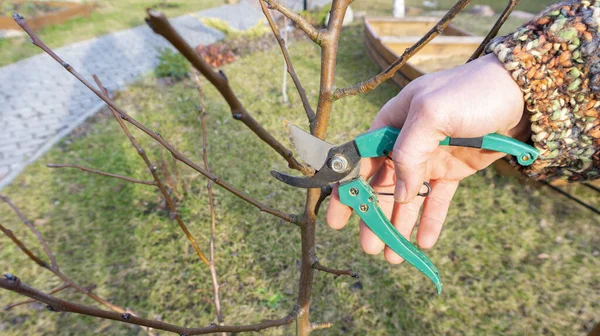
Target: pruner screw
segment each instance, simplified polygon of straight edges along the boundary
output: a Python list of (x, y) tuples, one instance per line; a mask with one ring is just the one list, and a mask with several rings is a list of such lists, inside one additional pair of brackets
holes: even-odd
[(332, 170), (339, 173), (345, 171), (348, 165), (346, 158), (340, 155), (337, 155), (332, 158), (331, 162), (331, 166)]
[(351, 188), (349, 191), (350, 195), (354, 196), (358, 195), (359, 192), (358, 189), (354, 188)]
[(361, 204), (359, 207), (360, 211), (362, 212), (366, 212), (368, 209), (368, 205), (364, 204)]

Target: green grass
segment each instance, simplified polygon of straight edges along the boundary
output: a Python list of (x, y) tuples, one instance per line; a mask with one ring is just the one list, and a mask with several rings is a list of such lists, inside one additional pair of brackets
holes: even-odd
[[(360, 280), (317, 273), (311, 314), (313, 321), (333, 321), (334, 328), (316, 335), (580, 335), (600, 317), (600, 256), (600, 218), (546, 189), (535, 190), (487, 170), (465, 180), (455, 197), (440, 242), (427, 254), (440, 269), (445, 291), (437, 297), (430, 282), (408, 265), (390, 266), (379, 256), (366, 256), (359, 247), (357, 217), (343, 231), (331, 231), (324, 222), (324, 210), (319, 217), (316, 250), (323, 264), (338, 268), (351, 267), (360, 274)], [(113, 119), (103, 113), (25, 170), (3, 193), (11, 197), (31, 219), (44, 218), (48, 221), (39, 227), (50, 243), (64, 272), (84, 285), (97, 284), (96, 293), (147, 317), (190, 326), (206, 325), (215, 321), (215, 310), (207, 301), (211, 296), (210, 275), (176, 225), (169, 220), (156, 189), (71, 170), (49, 170), (44, 163), (77, 163), (99, 169), (145, 179), (151, 177)], [(300, 246), (298, 229), (262, 213), (216, 186), (218, 232), (217, 259), (226, 323), (247, 323), (284, 316), (295, 304)], [(205, 82), (208, 117), (209, 158), (213, 173), (263, 202), (284, 211), (301, 212), (305, 192), (284, 185), (269, 176), (270, 169), (286, 170), (284, 161), (230, 116), (227, 106), (215, 90)], [(158, 89), (150, 76), (119, 95), (118, 104), (173, 143), (197, 162), (201, 162), (202, 134), (196, 106), (198, 99), (193, 83), (186, 79), (170, 89)], [(281, 57), (277, 48), (242, 58), (224, 68), (236, 93), (259, 122), (285, 143), (284, 119), (306, 128), (303, 106), (289, 85), (290, 105), (280, 105)], [(143, 335), (141, 331), (121, 323), (67, 314), (52, 313), (33, 304), (0, 314), (0, 334), (106, 335)], [(386, 83), (372, 93), (335, 102), (328, 139), (333, 142), (343, 142), (366, 130), (379, 108), (397, 91)], [(207, 252), (210, 220), (207, 204), (206, 181), (179, 165), (180, 174), (189, 186), (184, 193), (179, 185), (181, 214), (203, 248)], [(340, 47), (337, 87), (366, 79), (378, 71), (365, 54), (361, 27), (344, 29)], [(48, 291), (60, 282), (27, 259), (6, 237), (0, 237), (0, 271), (17, 275), (25, 282)], [(318, 90), (319, 49), (307, 42), (291, 42), (290, 55), (313, 103)], [(0, 205), (0, 221), (34, 247), (36, 241), (5, 205)], [(170, 156), (137, 131), (136, 135), (156, 163)], [(90, 300), (70, 291), (58, 296), (91, 305)], [(18, 295), (0, 290), (1, 305), (21, 299)], [(293, 335), (292, 326), (262, 332), (266, 335)], [(545, 252), (547, 259), (537, 258)]]
[[(63, 24), (48, 26), (36, 32), (41, 39), (49, 46), (55, 48), (72, 43), (85, 40), (112, 32), (144, 24), (145, 9), (165, 2), (169, 5), (160, 8), (168, 17), (172, 17), (224, 4), (224, 0), (204, 0), (200, 1), (188, 0), (171, 0), (167, 1), (155, 0), (104, 0), (97, 2), (98, 6), (92, 13), (90, 17), (82, 17), (69, 20)], [(23, 36), (16, 38), (0, 38), (0, 66), (12, 63), (39, 53), (39, 48), (32, 48), (28, 37)]]

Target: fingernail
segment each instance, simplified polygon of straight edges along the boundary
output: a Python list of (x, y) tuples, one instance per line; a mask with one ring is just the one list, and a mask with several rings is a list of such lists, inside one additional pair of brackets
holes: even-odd
[(399, 202), (401, 203), (405, 202), (406, 196), (407, 194), (405, 182), (401, 180), (397, 180), (397, 182), (395, 188), (394, 198), (395, 202)]

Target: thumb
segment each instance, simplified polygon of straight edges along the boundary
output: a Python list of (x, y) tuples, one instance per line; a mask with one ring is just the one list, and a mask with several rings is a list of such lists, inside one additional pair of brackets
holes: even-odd
[(418, 194), (423, 184), (426, 180), (427, 164), (438, 148), (440, 142), (446, 137), (445, 133), (439, 125), (446, 124), (441, 120), (441, 113), (436, 113), (436, 109), (431, 107), (431, 103), (419, 99), (411, 101), (410, 109), (405, 123), (396, 141), (392, 155), (395, 166), (396, 175), (395, 202), (406, 203), (411, 202)]

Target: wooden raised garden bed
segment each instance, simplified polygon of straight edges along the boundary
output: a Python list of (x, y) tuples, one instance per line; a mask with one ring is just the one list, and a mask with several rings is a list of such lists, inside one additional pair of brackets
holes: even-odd
[[(39, 29), (48, 25), (56, 24), (60, 24), (74, 17), (82, 16), (87, 17), (90, 15), (95, 5), (88, 3), (60, 2), (56, 1), (40, 2), (34, 1), (27, 4), (31, 6), (36, 6), (45, 10), (40, 14), (29, 18), (26, 13), (20, 13), (27, 17), (26, 18), (29, 25), (32, 29)], [(4, 15), (0, 15), (0, 29), (8, 29), (19, 30), (20, 28), (13, 20), (11, 13), (5, 13)], [(25, 2), (15, 2), (19, 5), (25, 6)]]
[[(427, 73), (447, 69), (465, 63), (481, 42), (484, 37), (475, 36), (451, 24), (437, 37), (426, 46), (392, 77), (392, 82), (401, 88), (405, 86), (411, 81)], [(381, 69), (385, 69), (401, 55), (404, 51), (415, 43), (437, 23), (439, 19), (433, 18), (419, 17), (399, 19), (377, 18), (367, 18), (365, 24), (365, 40), (369, 56)]]

